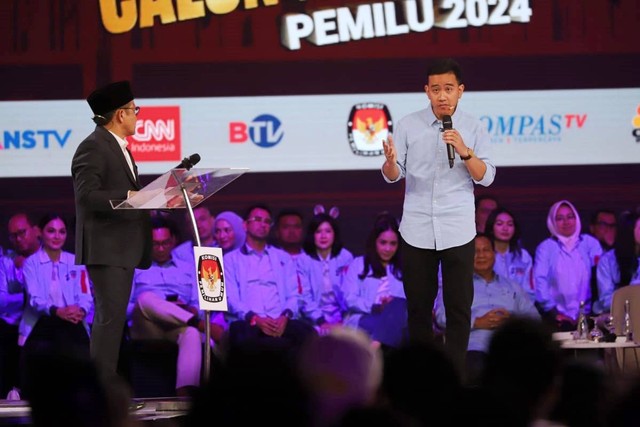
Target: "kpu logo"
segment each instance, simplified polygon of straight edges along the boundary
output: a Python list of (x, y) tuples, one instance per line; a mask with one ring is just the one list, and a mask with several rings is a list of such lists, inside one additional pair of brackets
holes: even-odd
[(277, 117), (269, 114), (261, 114), (253, 119), (250, 123), (240, 122), (229, 122), (229, 141), (232, 143), (245, 143), (250, 139), (254, 144), (260, 147), (267, 148), (273, 147), (282, 141), (284, 134), (282, 123)]
[(135, 134), (129, 138), (130, 143), (129, 147), (137, 162), (152, 161), (173, 161), (181, 159), (180, 106), (149, 106), (147, 107), (142, 107), (138, 115), (135, 130)]
[(28, 150), (40, 148), (47, 150), (57, 148), (63, 148), (68, 140), (72, 132), (71, 129), (62, 130), (48, 129), (25, 129), (21, 130), (4, 130), (2, 143), (0, 143), (0, 149), (13, 150)]
[(633, 117), (632, 124), (634, 128), (632, 132), (633, 137), (634, 136), (637, 143), (640, 143), (640, 106), (639, 104), (636, 110), (636, 115)]
[(351, 110), (347, 126), (349, 142), (351, 148), (354, 154), (362, 156), (377, 156), (383, 154), (383, 146), (382, 141), (387, 139), (388, 135), (392, 132), (392, 120), (388, 109), (385, 104), (369, 102), (365, 103), (356, 104)]
[(198, 280), (199, 290), (204, 300), (208, 302), (221, 302), (224, 297), (224, 279), (222, 271), (223, 271), (220, 260), (217, 256), (210, 254), (199, 255), (198, 264)]

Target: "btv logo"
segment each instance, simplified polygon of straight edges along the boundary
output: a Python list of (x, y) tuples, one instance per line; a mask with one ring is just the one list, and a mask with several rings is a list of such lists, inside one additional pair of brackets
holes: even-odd
[(180, 106), (167, 106), (153, 107), (142, 107), (137, 119), (135, 130), (135, 134), (129, 138), (130, 143), (129, 147), (137, 162), (152, 161), (173, 161), (181, 159)]
[(244, 122), (229, 122), (229, 139), (231, 143), (244, 143), (250, 138), (253, 143), (260, 147), (268, 148), (277, 145), (282, 140), (284, 133), (280, 120), (274, 116), (267, 114), (263, 114), (254, 118), (252, 122), (248, 124)]

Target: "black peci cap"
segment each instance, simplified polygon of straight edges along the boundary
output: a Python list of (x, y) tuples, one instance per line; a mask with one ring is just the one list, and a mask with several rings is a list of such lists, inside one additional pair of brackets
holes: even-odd
[(120, 81), (118, 82), (114, 82), (95, 90), (87, 97), (87, 101), (95, 116), (96, 115), (102, 115), (125, 105), (134, 99), (134, 96), (131, 90), (130, 83), (127, 81)]

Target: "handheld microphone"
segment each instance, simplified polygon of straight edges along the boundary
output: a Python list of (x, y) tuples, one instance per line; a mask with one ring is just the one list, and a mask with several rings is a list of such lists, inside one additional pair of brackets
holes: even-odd
[(189, 170), (201, 160), (200, 154), (195, 153), (188, 157), (185, 157), (181, 162), (176, 168), (180, 168), (181, 169), (183, 168)]
[[(455, 155), (455, 151), (454, 147), (450, 144), (446, 144), (447, 151), (447, 155), (449, 163), (450, 168), (452, 168), (454, 164)], [(453, 129), (452, 121), (452, 117), (449, 115), (443, 115), (442, 120), (443, 131)]]

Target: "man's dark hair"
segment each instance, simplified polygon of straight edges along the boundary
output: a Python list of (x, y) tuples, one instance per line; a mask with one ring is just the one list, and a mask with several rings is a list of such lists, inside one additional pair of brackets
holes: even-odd
[(299, 217), (302, 222), (304, 219), (302, 214), (299, 210), (291, 208), (287, 208), (280, 211), (277, 216), (275, 223), (277, 225), (283, 217), (288, 216), (295, 216)]
[(487, 233), (479, 232), (478, 232), (475, 237), (474, 240), (476, 240), (480, 238), (484, 238), (488, 240), (490, 242), (491, 246), (495, 253), (495, 240), (493, 236)]
[(491, 200), (495, 202), (497, 206), (499, 204), (497, 200), (494, 196), (488, 194), (484, 194), (476, 197), (474, 202), (476, 210), (480, 204), (481, 201), (486, 200)]
[(599, 215), (602, 214), (608, 214), (614, 216), (614, 218), (617, 218), (615, 212), (609, 209), (599, 209), (595, 211), (594, 211), (590, 219), (590, 225), (597, 225)]
[(174, 221), (170, 219), (159, 216), (155, 216), (151, 218), (152, 230), (163, 228), (167, 228), (172, 236), (178, 239), (179, 235), (178, 228)]
[(104, 126), (110, 122), (113, 118), (117, 109), (108, 112), (101, 115), (97, 115), (92, 118), (92, 120), (96, 125), (100, 126)]
[(272, 214), (271, 209), (267, 206), (264, 204), (260, 203), (256, 203), (256, 204), (251, 205), (246, 209), (244, 213), (243, 218), (245, 221), (249, 219), (251, 212), (255, 209), (260, 209), (265, 211), (269, 213), (270, 217)]
[(446, 74), (447, 73), (452, 72), (456, 77), (458, 84), (463, 84), (463, 78), (462, 71), (460, 65), (456, 61), (451, 58), (441, 58), (443, 59), (438, 59), (432, 62), (427, 71), (427, 78), (432, 75)]

